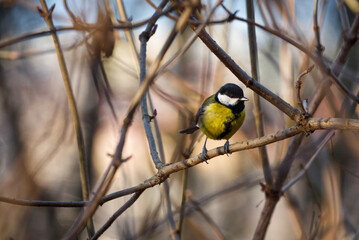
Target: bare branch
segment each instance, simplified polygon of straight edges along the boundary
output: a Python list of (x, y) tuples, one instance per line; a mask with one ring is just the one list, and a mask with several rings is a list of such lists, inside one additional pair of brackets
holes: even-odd
[(143, 192), (144, 191), (138, 191), (122, 206), (113, 214), (99, 230), (92, 236), (91, 240), (94, 240), (99, 238), (113, 223), (119, 216), (135, 203), (140, 196)]
[[(80, 119), (75, 99), (71, 85), (70, 79), (65, 60), (58, 37), (55, 31), (51, 33), (53, 39), (62, 75), (63, 78), (67, 96), (69, 103), (73, 119), (77, 140), (77, 146), (79, 155), (81, 184), (82, 193), (82, 197), (85, 201), (89, 199), (89, 190), (90, 186), (89, 182), (88, 161), (85, 154), (85, 147), (83, 134), (80, 122)], [(41, 0), (42, 10), (39, 10), (48, 25), (50, 30), (55, 30), (55, 28), (52, 19), (52, 12), (54, 9), (55, 5), (52, 6), (49, 11), (45, 0)], [(87, 223), (87, 227), (89, 235), (92, 236), (94, 233), (94, 227), (93, 223), (91, 219)]]
[(298, 76), (296, 82), (297, 96), (298, 105), (301, 110), (302, 114), (308, 115), (308, 112), (305, 106), (304, 105), (303, 100), (301, 98), (301, 88), (304, 81), (302, 81), (302, 78), (313, 70), (314, 66), (315, 65), (312, 65), (303, 72)]
[[(255, 25), (248, 24), (248, 33), (250, 54), (251, 66), (251, 70), (252, 76), (255, 80), (259, 81), (258, 61), (257, 44), (255, 29)], [(264, 136), (264, 130), (263, 119), (260, 101), (258, 94), (254, 93), (253, 92), (254, 109), (255, 121), (256, 125), (257, 137), (261, 137)], [(271, 170), (269, 161), (266, 147), (259, 147), (259, 151), (261, 158), (263, 171), (266, 183), (268, 186), (272, 186), (273, 183)], [(247, 12), (247, 18), (255, 23), (254, 5), (252, 0), (246, 0)]]
[(306, 164), (302, 170), (291, 180), (283, 187), (282, 186), (281, 192), (283, 193), (285, 192), (299, 180), (302, 178), (313, 162), (316, 157), (325, 145), (333, 138), (335, 134), (334, 132), (330, 133), (330, 131), (328, 134), (322, 141), (319, 145), (317, 149), (310, 159)]

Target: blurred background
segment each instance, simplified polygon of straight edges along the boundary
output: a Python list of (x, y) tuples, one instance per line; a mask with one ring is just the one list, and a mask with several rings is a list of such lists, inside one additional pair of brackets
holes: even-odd
[[(47, 30), (48, 26), (36, 8), (41, 6), (40, 1), (24, 0), (0, 0), (0, 195), (18, 199), (58, 201), (82, 201), (77, 144), (72, 117), (52, 38), (47, 34), (26, 37), (22, 42), (9, 41), (15, 37)], [(133, 46), (120, 26), (119, 1), (67, 0), (67, 8), (62, 1), (47, 1), (48, 7), (57, 4), (52, 15), (56, 27), (67, 27), (75, 25), (68, 10), (83, 23), (102, 25), (102, 31), (63, 30), (58, 32), (77, 105), (85, 138), (85, 147), (90, 169), (90, 185), (92, 190), (109, 164), (119, 139), (120, 130), (130, 102), (139, 87), (139, 71)], [(359, 206), (357, 202), (359, 195), (359, 163), (358, 132), (339, 132), (321, 152), (303, 178), (286, 193), (279, 203), (271, 220), (266, 239), (359, 239)], [(254, 149), (210, 159), (209, 164), (200, 164), (187, 170), (186, 213), (182, 228), (182, 239), (249, 239), (253, 236), (265, 199), (259, 183), (264, 181), (258, 149)], [(150, 97), (160, 131), (166, 163), (184, 160), (184, 153), (194, 144), (193, 155), (200, 154), (204, 139), (198, 134), (183, 136), (177, 132), (193, 123), (194, 115), (204, 99), (229, 81), (244, 88), (245, 96), (251, 100), (246, 103), (246, 119), (241, 129), (230, 139), (230, 143), (256, 138), (253, 109), (253, 92), (242, 84), (207, 48), (199, 39), (158, 76), (150, 89)], [(259, 79), (263, 85), (296, 107), (295, 85), (296, 77), (313, 63), (298, 49), (267, 32), (257, 28)], [(19, 206), (0, 202), (0, 239), (58, 239), (66, 233), (80, 211), (76, 208), (47, 208)], [(163, 184), (146, 190), (134, 204), (102, 235), (100, 239), (170, 239), (171, 233), (168, 222), (164, 188)], [(290, 37), (315, 52), (315, 41), (313, 27), (313, 1), (256, 0), (255, 5), (256, 22)], [(137, 110), (126, 139), (124, 155), (132, 157), (119, 168), (109, 193), (137, 185), (154, 175), (157, 171), (152, 161), (143, 125), (141, 111)], [(247, 73), (251, 72), (248, 45), (247, 23), (235, 21), (209, 25), (206, 29), (216, 41)], [(318, 15), (322, 44), (325, 48), (324, 55), (329, 64), (334, 60), (343, 42), (342, 28), (338, 5), (341, 1), (319, 1)], [(359, 110), (336, 87), (332, 86), (316, 112), (314, 117), (337, 117), (358, 118)], [(175, 22), (163, 15), (157, 22), (158, 26), (147, 47), (148, 69), (161, 50)], [(294, 124), (286, 115), (266, 101), (261, 100), (265, 134), (277, 132)], [(317, 131), (303, 140), (288, 179), (294, 178), (313, 154), (324, 135), (324, 131)], [(358, 65), (359, 49), (357, 44), (351, 51), (340, 79), (354, 94), (358, 93), (359, 70)], [(124, 0), (123, 5), (130, 20), (134, 23), (149, 19), (156, 10), (145, 0)], [(171, 175), (168, 181), (174, 219), (178, 222), (183, 190), (183, 171)], [(130, 195), (109, 202), (100, 207), (94, 215), (95, 229), (100, 228), (116, 210), (126, 202)], [(315, 68), (306, 78), (302, 97), (310, 102), (325, 77)], [(266, 146), (273, 171), (286, 153), (289, 139)], [(194, 33), (190, 28), (186, 28), (174, 41), (162, 62), (166, 61), (183, 46)], [(223, 5), (239, 17), (246, 18), (246, 2), (226, 0)], [(351, 22), (359, 10), (358, 0), (347, 0), (343, 5)], [(200, 13), (204, 20), (216, 2), (212, 0), (203, 0)], [(146, 24), (130, 30), (133, 34), (135, 47), (139, 49), (139, 36), (145, 28)], [(229, 14), (219, 6), (210, 20), (225, 20)], [(207, 149), (223, 145), (225, 141), (208, 140)], [(88, 238), (85, 230), (79, 239)], [(153, 0), (157, 7), (161, 1)], [(7, 40), (12, 44), (2, 45)]]

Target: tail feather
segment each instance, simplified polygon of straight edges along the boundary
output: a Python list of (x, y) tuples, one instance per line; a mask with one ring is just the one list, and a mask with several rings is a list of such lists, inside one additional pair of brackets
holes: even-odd
[(180, 134), (191, 134), (200, 128), (196, 125), (194, 125), (192, 126), (179, 131)]

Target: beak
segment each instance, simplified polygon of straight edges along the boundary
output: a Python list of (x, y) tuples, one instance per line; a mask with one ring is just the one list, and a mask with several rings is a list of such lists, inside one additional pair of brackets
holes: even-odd
[(239, 100), (242, 101), (248, 101), (249, 99), (245, 97), (243, 97)]

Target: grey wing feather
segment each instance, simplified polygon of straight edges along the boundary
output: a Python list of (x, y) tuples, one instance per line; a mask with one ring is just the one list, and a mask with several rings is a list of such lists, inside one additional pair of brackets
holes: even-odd
[(208, 97), (204, 102), (201, 107), (196, 114), (196, 119), (195, 117), (196, 124), (194, 125), (179, 131), (179, 133), (183, 134), (183, 133), (187, 134), (191, 134), (197, 130), (199, 129), (198, 122), (200, 116), (204, 114), (205, 110), (206, 109), (202, 106), (206, 106), (214, 102), (214, 95)]

